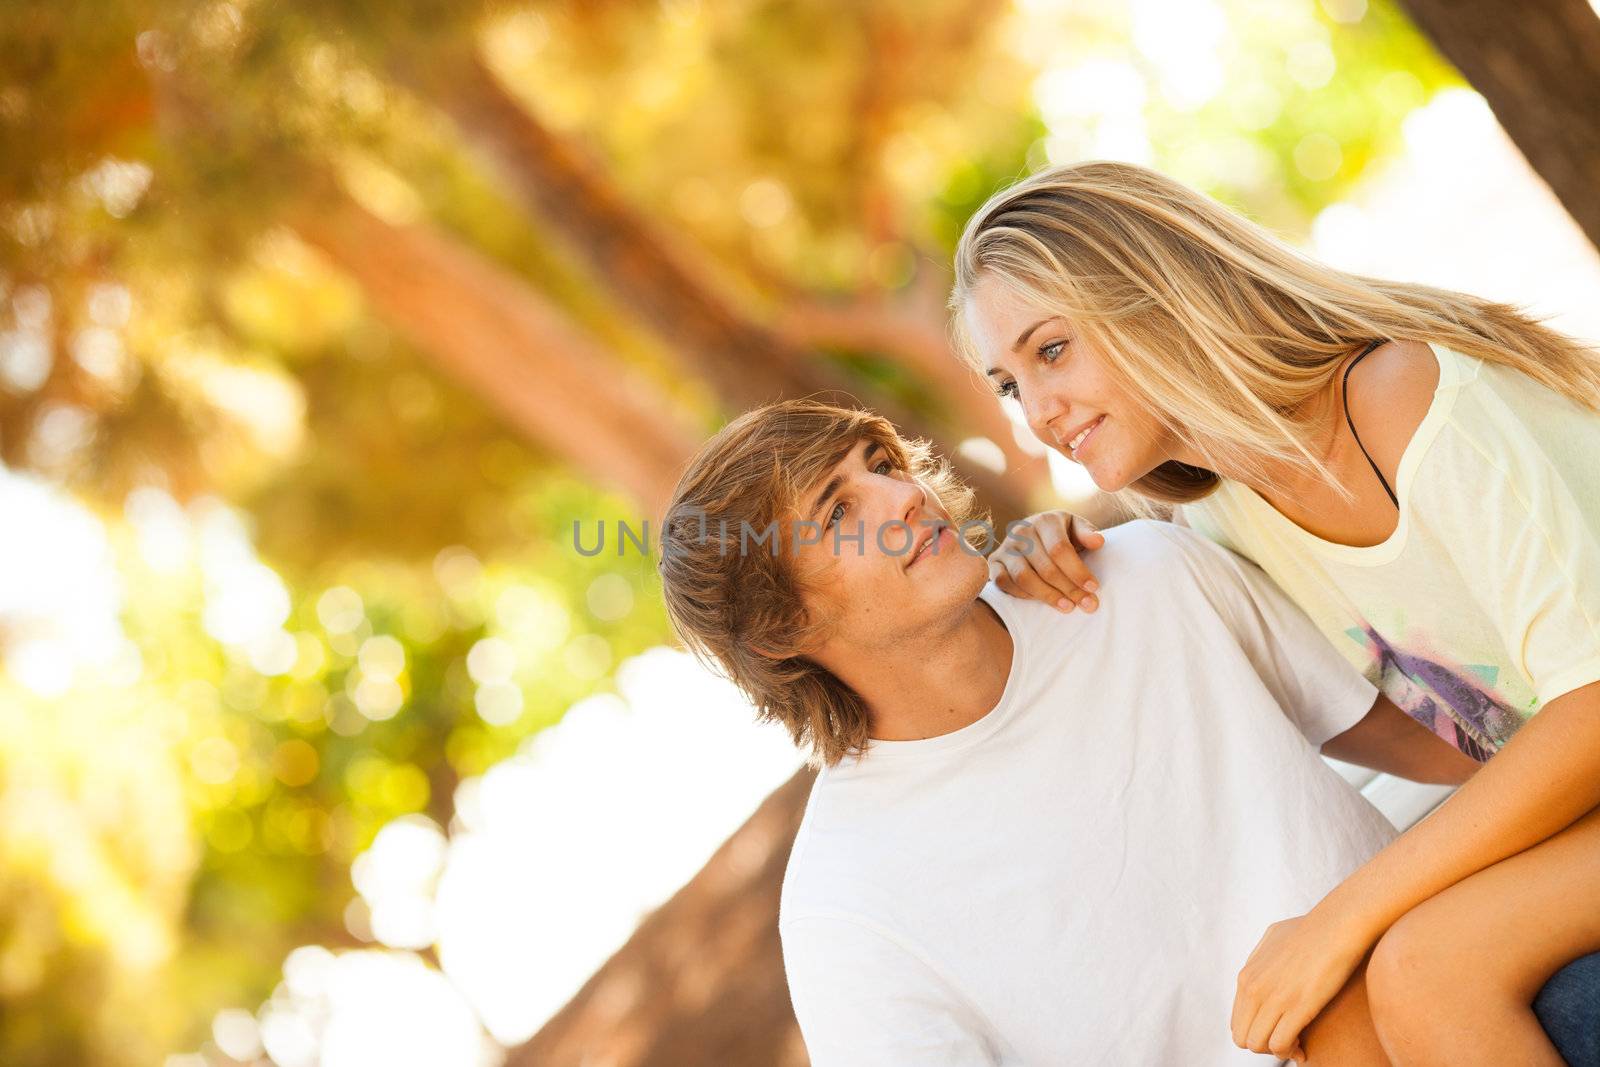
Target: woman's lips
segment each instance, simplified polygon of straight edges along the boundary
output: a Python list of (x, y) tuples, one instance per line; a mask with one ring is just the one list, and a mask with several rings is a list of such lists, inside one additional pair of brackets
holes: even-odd
[(1098, 417), (1088, 426), (1081, 431), (1072, 441), (1068, 442), (1068, 449), (1070, 458), (1077, 460), (1085, 444), (1089, 441), (1105, 419), (1104, 415)]

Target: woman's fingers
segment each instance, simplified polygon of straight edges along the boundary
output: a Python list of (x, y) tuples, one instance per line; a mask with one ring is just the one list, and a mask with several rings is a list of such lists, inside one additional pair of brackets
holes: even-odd
[(1098, 605), (1095, 580), (1079, 555), (1080, 551), (1104, 544), (1104, 537), (1090, 525), (1064, 512), (1048, 512), (1033, 517), (1015, 529), (989, 558), (991, 576), (1003, 591), (1040, 600), (1067, 611), (1077, 604), (1092, 612)]
[(1256, 995), (1252, 967), (1262, 946), (1259, 941), (1236, 980), (1236, 990), (1230, 1018), (1230, 1033), (1236, 1046), (1248, 1049), (1251, 1030), (1261, 1009), (1260, 998)]
[(1323, 991), (1336, 981), (1334, 992), (1346, 982), (1355, 967), (1344, 965), (1345, 952), (1319, 944), (1329, 930), (1311, 914), (1281, 921), (1268, 927), (1238, 975), (1229, 1029), (1236, 1045), (1260, 1053), (1269, 1053), (1281, 1059), (1293, 1059), (1302, 1054), (1300, 1036), (1334, 996)]
[(1038, 600), (1068, 610), (1085, 595), (1079, 589), (1063, 590), (1045, 577), (1037, 570), (1034, 561), (1025, 556), (1017, 546), (1002, 549), (990, 558), (991, 575), (997, 565), (1007, 580), (996, 582), (1003, 591), (1026, 598)]
[(1271, 1037), (1279, 1020), (1274, 1012), (1263, 1011), (1257, 1014), (1249, 1029), (1245, 1047), (1260, 1054), (1269, 1051)]
[(1059, 564), (1057, 560), (1077, 562), (1077, 553), (1068, 542), (1059, 523), (1038, 526), (1033, 538), (1019, 540), (1011, 545), (1010, 552), (1030, 568), (1058, 600), (1064, 598), (1071, 603), (1080, 603), (1088, 594), (1088, 590)]
[(1297, 1014), (1285, 1014), (1279, 1020), (1267, 1040), (1267, 1051), (1281, 1059), (1295, 1059), (1294, 1053), (1299, 1049), (1299, 1037), (1305, 1026), (1309, 1024), (1310, 1019), (1300, 1020)]
[(1038, 540), (1045, 559), (1073, 588), (1092, 593), (1097, 589), (1097, 582), (1079, 553), (1104, 545), (1104, 536), (1085, 520), (1058, 512), (1066, 521), (1039, 524), (1037, 531)]
[(1257, 1013), (1257, 1005), (1251, 1000), (1241, 995), (1236, 995), (1230, 1027), (1231, 1036), (1235, 1045), (1241, 1048), (1249, 1048), (1250, 1033)]
[(1083, 516), (1070, 516), (1070, 535), (1073, 542), (1079, 549), (1085, 551), (1103, 547), (1105, 540), (1104, 534), (1092, 523)]

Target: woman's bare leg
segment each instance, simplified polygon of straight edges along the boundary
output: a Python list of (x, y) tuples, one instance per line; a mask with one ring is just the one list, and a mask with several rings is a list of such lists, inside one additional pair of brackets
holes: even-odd
[(1300, 1036), (1307, 1067), (1391, 1067), (1372, 1021), (1366, 990), (1365, 969), (1363, 965)]
[(1563, 1065), (1530, 1008), (1535, 995), (1555, 971), (1577, 957), (1600, 949), (1600, 814), (1598, 810), (1547, 840), (1463, 880), (1405, 914), (1378, 943), (1367, 965), (1366, 983), (1371, 1015), (1384, 1049), (1396, 1067), (1495, 1065)]

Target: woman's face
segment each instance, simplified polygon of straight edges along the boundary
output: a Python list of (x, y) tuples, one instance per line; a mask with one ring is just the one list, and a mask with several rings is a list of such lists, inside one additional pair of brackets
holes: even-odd
[(1079, 335), (1070, 321), (1043, 309), (990, 276), (980, 277), (963, 309), (967, 331), (975, 344), (989, 383), (999, 396), (1017, 400), (1031, 430), (1039, 439), (1085, 467), (1097, 486), (1108, 493), (1122, 489), (1173, 457), (1175, 441), (1141, 402), (1116, 383), (1094, 343)]

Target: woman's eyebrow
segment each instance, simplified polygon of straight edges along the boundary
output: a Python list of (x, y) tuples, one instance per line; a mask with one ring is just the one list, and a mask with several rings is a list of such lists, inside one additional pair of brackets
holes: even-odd
[(1023, 347), (1023, 346), (1040, 327), (1050, 322), (1056, 321), (1060, 316), (1052, 316), (1040, 320), (1027, 328), (1017, 339), (1012, 347), (1012, 351), (1016, 351)]

